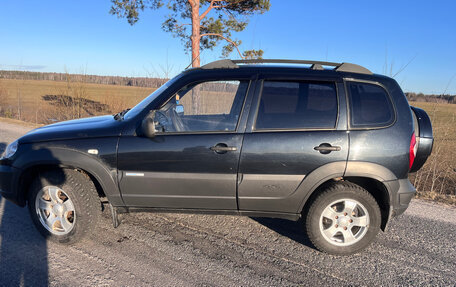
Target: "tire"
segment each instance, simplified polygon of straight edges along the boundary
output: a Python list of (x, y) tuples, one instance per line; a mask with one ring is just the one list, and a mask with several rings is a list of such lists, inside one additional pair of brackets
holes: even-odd
[(360, 186), (349, 182), (339, 182), (329, 186), (314, 199), (307, 212), (305, 219), (305, 228), (309, 238), (313, 245), (319, 250), (326, 253), (336, 255), (349, 255), (360, 251), (367, 247), (374, 240), (380, 229), (381, 221), (381, 215), (379, 206), (373, 196)]
[(101, 203), (93, 183), (89, 177), (75, 170), (63, 169), (44, 172), (34, 179), (27, 196), (29, 212), (33, 222), (40, 233), (48, 240), (60, 243), (71, 244), (80, 240), (94, 230), (101, 212)]

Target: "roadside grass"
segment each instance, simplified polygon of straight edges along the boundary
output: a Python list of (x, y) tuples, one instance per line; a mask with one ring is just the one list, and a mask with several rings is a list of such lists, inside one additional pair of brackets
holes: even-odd
[(43, 126), (43, 124), (37, 124), (30, 122), (23, 121), (15, 119), (8, 118), (2, 117), (0, 117), (0, 121), (4, 123), (8, 123), (12, 124), (29, 128), (37, 128), (41, 126)]
[(410, 177), (418, 192), (417, 197), (434, 200), (435, 201), (440, 201), (456, 205), (456, 151), (454, 147), (456, 144), (456, 104), (448, 104), (424, 102), (410, 102), (411, 105), (424, 109), (430, 117), (432, 122), (434, 135), (434, 144), (432, 154), (421, 169)]
[[(68, 80), (64, 82), (37, 80), (22, 80), (0, 79), (0, 121), (8, 120), (18, 124), (24, 121), (37, 125), (50, 123), (63, 120), (114, 113), (135, 105), (153, 91), (153, 88), (147, 88), (130, 86), (106, 85), (80, 82), (80, 79), (74, 80), (68, 74)], [(429, 115), (432, 121), (435, 141), (432, 153), (423, 167), (416, 173), (410, 175), (410, 179), (418, 190), (417, 197), (456, 205), (456, 148), (456, 105), (450, 104), (423, 102), (411, 102), (411, 105), (423, 108)], [(182, 104), (191, 105), (186, 96)], [(217, 111), (223, 107), (224, 103), (219, 103), (221, 107), (212, 107)], [(205, 101), (203, 95), (201, 100)]]

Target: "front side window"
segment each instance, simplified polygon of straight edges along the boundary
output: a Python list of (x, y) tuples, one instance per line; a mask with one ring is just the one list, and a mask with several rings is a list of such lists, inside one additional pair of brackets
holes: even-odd
[(394, 121), (395, 116), (393, 107), (390, 98), (385, 89), (378, 85), (361, 82), (350, 82), (346, 82), (349, 95), (350, 111), (350, 123), (352, 127), (359, 128), (370, 128), (388, 126)]
[(124, 118), (128, 120), (135, 117), (139, 114), (148, 106), (158, 97), (168, 88), (176, 82), (182, 77), (182, 74), (181, 74), (170, 80), (164, 84), (156, 90), (150, 95), (144, 99), (134, 107), (131, 109), (126, 113)]
[(222, 131), (235, 131), (240, 115), (249, 83), (249, 81), (209, 81), (211, 82), (196, 83), (187, 86), (183, 88), (175, 95), (161, 108), (155, 112), (155, 121), (158, 132), (199, 132)]
[(334, 83), (318, 82), (273, 81), (264, 81), (257, 116), (255, 130), (280, 129), (311, 129), (334, 128), (337, 120), (338, 107), (336, 87)]

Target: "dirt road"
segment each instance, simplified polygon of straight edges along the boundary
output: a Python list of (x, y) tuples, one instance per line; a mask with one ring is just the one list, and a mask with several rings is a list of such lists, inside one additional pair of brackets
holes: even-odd
[[(257, 219), (248, 217), (141, 213), (122, 215), (122, 223), (118, 229), (113, 228), (107, 211), (93, 235), (72, 247), (46, 242), (33, 227), (26, 208), (20, 208), (0, 198), (0, 286), (158, 286), (257, 286), (336, 285), (340, 286), (411, 285), (456, 286), (456, 208), (414, 199), (406, 214), (393, 221), (388, 232), (379, 234), (377, 241), (361, 254), (347, 257), (336, 257), (323, 254), (313, 249), (302, 231), (299, 223), (276, 219)], [(26, 127), (0, 122), (0, 149), (27, 131)]]

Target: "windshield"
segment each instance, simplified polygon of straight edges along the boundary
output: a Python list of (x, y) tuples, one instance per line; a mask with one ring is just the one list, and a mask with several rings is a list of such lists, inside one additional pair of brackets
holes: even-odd
[(124, 119), (129, 119), (134, 117), (140, 113), (154, 100), (159, 96), (161, 95), (163, 91), (164, 91), (177, 80), (181, 76), (177, 76), (175, 77), (164, 84), (147, 97), (144, 99), (125, 114)]

